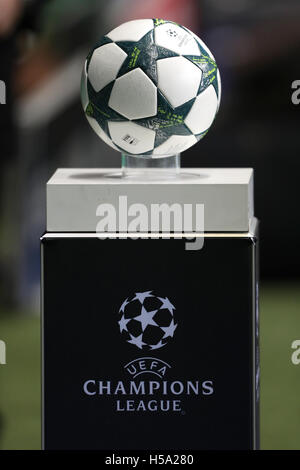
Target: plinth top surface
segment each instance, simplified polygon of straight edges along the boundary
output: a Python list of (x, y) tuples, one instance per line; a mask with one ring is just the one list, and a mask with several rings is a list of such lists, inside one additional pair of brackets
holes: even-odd
[(108, 168), (100, 169), (96, 168), (90, 169), (86, 168), (59, 168), (46, 184), (51, 185), (108, 185), (147, 184), (160, 184), (175, 185), (179, 184), (216, 185), (246, 185), (250, 182), (253, 172), (253, 168), (181, 168), (179, 173), (168, 177), (168, 171), (164, 178), (164, 170), (157, 170), (157, 176), (152, 172), (147, 176), (147, 170), (139, 177), (123, 177), (120, 169), (116, 168)]
[[(162, 213), (168, 212), (171, 226), (167, 231), (178, 231), (175, 221), (175, 211), (183, 213), (187, 210), (191, 210), (193, 214), (199, 214), (200, 206), (204, 220), (203, 224), (205, 232), (248, 232), (250, 220), (254, 217), (253, 192), (253, 170), (249, 168), (191, 168), (181, 169), (179, 173), (168, 174), (167, 170), (146, 171), (130, 176), (122, 176), (121, 169), (98, 169), (58, 169), (47, 184), (47, 232), (95, 232), (101, 214), (106, 212), (108, 205), (116, 216), (117, 222), (125, 217), (130, 220), (132, 210), (142, 206), (145, 213), (152, 214), (154, 210), (160, 211), (158, 231), (166, 231)], [(107, 225), (107, 232), (124, 231), (121, 226)], [(199, 231), (195, 216), (191, 222), (191, 231)], [(122, 214), (121, 219), (118, 214)]]

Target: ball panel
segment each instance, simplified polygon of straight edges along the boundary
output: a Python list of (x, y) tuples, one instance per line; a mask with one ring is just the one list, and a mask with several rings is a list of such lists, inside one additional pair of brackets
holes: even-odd
[(207, 55), (203, 56), (204, 55), (183, 56), (192, 63), (202, 71), (202, 77), (200, 85), (198, 90), (197, 95), (204, 91), (212, 83), (218, 96), (218, 89), (217, 74), (218, 70), (215, 61)]
[(211, 85), (198, 95), (190, 111), (185, 120), (185, 123), (194, 134), (198, 134), (203, 132), (208, 129), (211, 125), (215, 117), (218, 107), (218, 101), (216, 93), (213, 85)]
[(127, 329), (130, 334), (136, 337), (143, 333), (142, 327), (140, 322), (137, 321), (133, 319), (127, 324)]
[(180, 26), (170, 22), (168, 22), (155, 27), (155, 43), (160, 46), (168, 49), (179, 54), (199, 54), (199, 48), (195, 39), (191, 34)]
[(163, 143), (154, 149), (153, 155), (160, 156), (173, 155), (181, 152), (187, 149), (196, 143), (198, 141), (194, 135), (172, 135)]
[(110, 43), (100, 47), (94, 51), (89, 64), (88, 71), (89, 80), (95, 91), (99, 91), (116, 78), (118, 72), (127, 56), (125, 52), (114, 43)]
[(153, 20), (151, 19), (141, 19), (137, 20), (134, 20), (124, 23), (111, 31), (110, 33), (105, 36), (109, 37), (111, 40), (116, 41), (138, 41), (154, 27)]
[(89, 53), (86, 60), (87, 60), (87, 71), (92, 56), (94, 51), (95, 50), (100, 47), (106, 44), (111, 43), (112, 43), (111, 39), (110, 39), (106, 36), (102, 36), (94, 45), (94, 46)]
[(162, 59), (157, 61), (158, 79), (158, 87), (169, 102), (174, 108), (180, 106), (194, 97), (196, 97), (201, 82), (202, 72), (200, 69), (187, 59), (183, 57), (170, 57), (172, 58)]
[(122, 115), (129, 119), (137, 119), (149, 117), (155, 115), (157, 111), (157, 90), (154, 84), (141, 69), (137, 68), (120, 77), (116, 80), (111, 93), (109, 101), (109, 107), (113, 109)]
[(143, 305), (148, 311), (158, 310), (162, 306), (162, 302), (161, 301), (158, 297), (154, 296), (150, 297), (144, 298)]
[(143, 341), (148, 345), (155, 345), (159, 343), (162, 339), (164, 335), (164, 331), (160, 328), (150, 325), (148, 325), (143, 334)]
[(124, 310), (125, 314), (125, 318), (127, 319), (131, 319), (139, 315), (140, 313), (141, 307), (141, 303), (137, 299), (135, 300), (134, 301), (133, 298), (129, 301), (128, 305), (127, 303)]
[(201, 54), (208, 55), (211, 59), (215, 61), (215, 58), (208, 47), (200, 37), (186, 27), (184, 26), (182, 26), (185, 30), (191, 34), (197, 43)]
[(105, 133), (109, 136), (108, 124), (108, 120), (121, 121), (126, 121), (126, 119), (108, 106), (108, 102), (114, 82), (110, 83), (99, 92), (95, 92), (93, 88), (88, 79), (87, 83), (87, 87), (89, 99), (89, 103), (86, 109), (86, 115), (91, 117), (95, 119)]
[(159, 309), (153, 318), (157, 325), (161, 327), (167, 327), (169, 326), (171, 322), (173, 317), (169, 310), (165, 309)]
[(155, 136), (155, 131), (146, 128), (129, 121), (130, 122), (122, 122), (108, 121), (108, 126), (110, 134), (112, 140), (115, 144), (126, 152), (130, 154), (138, 154), (152, 150), (154, 146)]
[(88, 121), (91, 126), (98, 136), (107, 144), (115, 150), (119, 150), (118, 149), (107, 135), (102, 129), (98, 123), (95, 119), (87, 115), (86, 116)]

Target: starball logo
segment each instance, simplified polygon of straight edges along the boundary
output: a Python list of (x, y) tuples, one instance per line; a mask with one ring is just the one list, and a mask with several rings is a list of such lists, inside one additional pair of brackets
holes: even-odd
[(175, 315), (175, 308), (167, 297), (160, 297), (151, 291), (137, 292), (131, 298), (127, 298), (122, 304), (119, 311), (119, 320), (120, 332), (127, 342), (134, 345), (138, 348), (144, 350), (155, 350), (164, 347), (173, 337), (178, 324)]
[[(214, 384), (212, 379), (201, 380), (197, 379), (191, 380), (168, 380), (167, 375), (171, 368), (170, 364), (160, 358), (147, 355), (133, 359), (122, 367), (130, 380), (115, 380), (92, 379), (86, 380), (83, 385), (83, 391), (86, 396), (93, 397), (115, 397), (114, 408), (116, 412), (180, 412), (185, 415), (182, 401), (182, 397), (204, 397), (214, 395)], [(175, 307), (168, 297), (161, 296), (152, 291), (137, 292), (123, 300), (118, 312), (118, 325), (121, 335), (129, 346), (144, 352), (164, 349), (172, 340), (179, 325)]]

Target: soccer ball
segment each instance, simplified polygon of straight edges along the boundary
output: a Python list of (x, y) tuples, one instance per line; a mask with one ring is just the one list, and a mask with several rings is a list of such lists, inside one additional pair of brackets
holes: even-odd
[(140, 349), (149, 351), (161, 348), (166, 345), (173, 336), (177, 326), (175, 315), (175, 308), (167, 297), (160, 297), (152, 293), (152, 291), (139, 292), (128, 298), (122, 304), (119, 311), (119, 323), (120, 332), (127, 342), (134, 345)]
[(81, 84), (81, 95), (84, 112), (90, 124), (99, 137), (116, 150), (132, 155), (146, 155), (154, 158), (180, 153), (193, 145), (206, 134), (212, 123), (219, 108), (221, 92), (220, 74), (214, 58), (205, 44), (193, 33), (186, 28), (173, 22), (160, 19), (144, 19), (131, 21), (121, 25), (102, 37), (89, 54), (84, 65)]

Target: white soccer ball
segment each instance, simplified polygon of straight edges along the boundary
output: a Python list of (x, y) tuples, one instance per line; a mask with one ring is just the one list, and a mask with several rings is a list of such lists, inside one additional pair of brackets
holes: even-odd
[(203, 138), (212, 124), (219, 108), (221, 93), (221, 84), (219, 71), (213, 56), (203, 41), (186, 28), (173, 22), (160, 19), (144, 19), (131, 21), (121, 25), (102, 37), (89, 54), (84, 65), (81, 86), (81, 95), (84, 112), (90, 124), (99, 137), (116, 150), (135, 156), (146, 155), (156, 158), (179, 153), (187, 149)]

